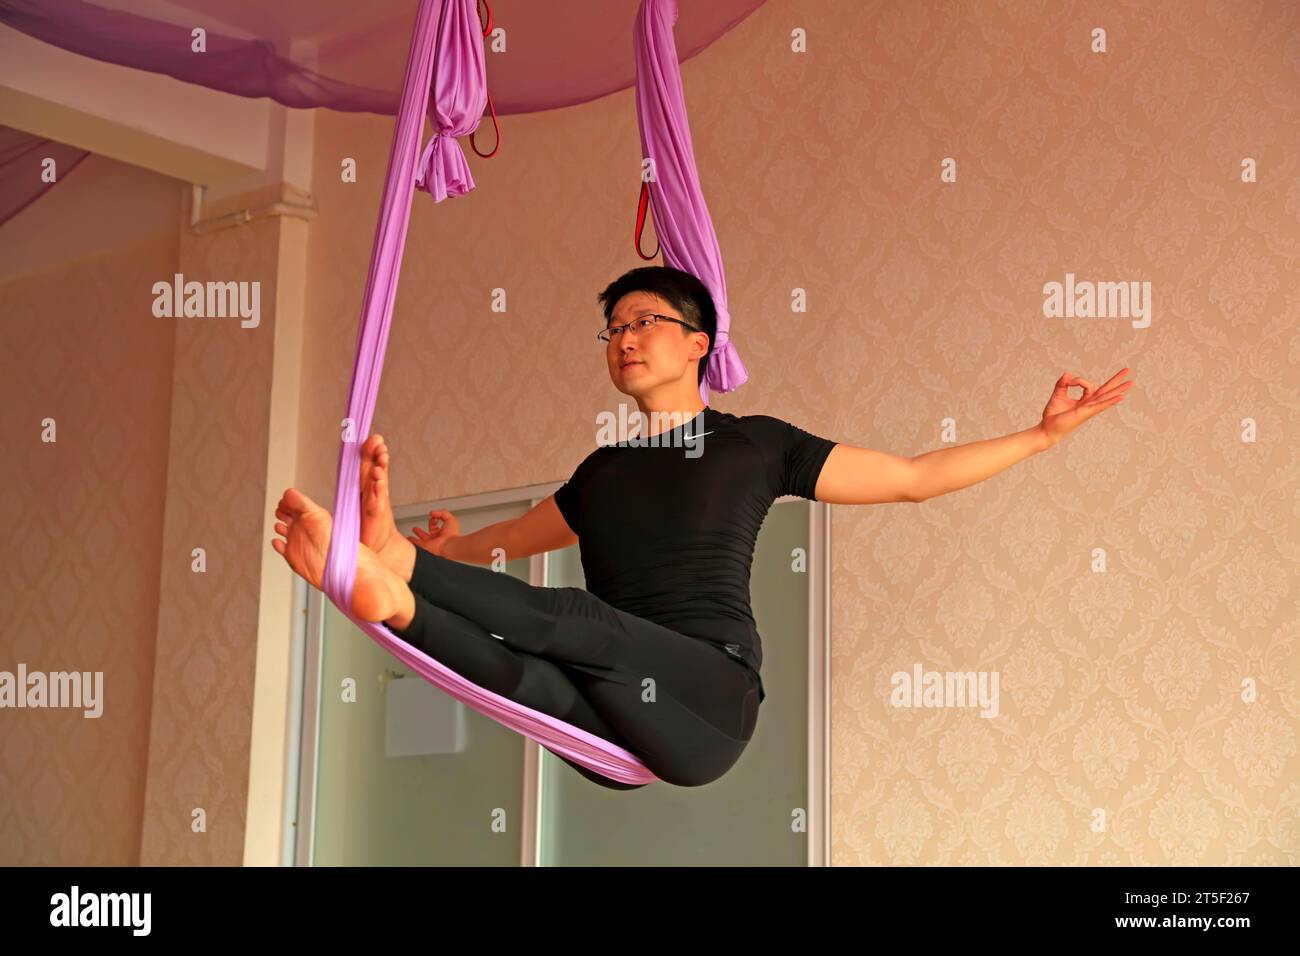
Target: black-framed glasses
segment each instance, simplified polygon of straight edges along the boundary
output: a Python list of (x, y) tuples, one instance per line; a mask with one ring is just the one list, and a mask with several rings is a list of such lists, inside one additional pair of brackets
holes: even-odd
[(618, 339), (625, 329), (632, 328), (633, 334), (638, 336), (652, 330), (660, 320), (678, 324), (694, 331), (703, 331), (679, 319), (669, 316), (658, 314), (648, 314), (639, 317), (623, 325), (609, 326), (597, 333), (597, 338), (605, 343)]

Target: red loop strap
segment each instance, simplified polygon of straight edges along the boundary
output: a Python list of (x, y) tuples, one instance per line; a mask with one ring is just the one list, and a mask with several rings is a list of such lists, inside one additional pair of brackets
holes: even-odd
[(645, 255), (641, 249), (641, 238), (645, 222), (649, 197), (648, 182), (643, 181), (639, 198), (636, 228), (634, 238), (634, 245), (639, 256), (644, 260), (651, 260), (659, 255), (659, 246), (657, 241), (655, 252), (650, 255)]
[[(491, 153), (484, 153), (479, 150), (476, 144), (475, 135), (477, 131), (477, 125), (470, 136), (471, 146), (475, 153), (483, 158), (491, 158), (499, 149), (501, 142), (501, 135), (493, 102), (489, 92), (488, 97), (488, 104), (496, 135), (496, 144)], [(487, 0), (483, 0), (487, 13), (487, 21), (483, 29), (483, 35), (487, 36), (491, 31), (492, 25), (492, 12)], [(480, 22), (483, 22), (480, 15)]]
[(470, 137), (471, 141), (471, 145), (476, 154), (484, 158), (489, 158), (496, 154), (500, 146), (501, 138), (499, 126), (490, 94), (488, 96), (488, 103), (496, 135), (496, 144), (491, 152), (486, 154), (480, 151), (477, 146), (474, 138), (477, 131), (477, 125)]

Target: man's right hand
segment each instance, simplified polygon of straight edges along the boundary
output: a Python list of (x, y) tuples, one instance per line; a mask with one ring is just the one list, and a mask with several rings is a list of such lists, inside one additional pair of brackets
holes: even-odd
[(449, 510), (433, 510), (430, 514), (427, 530), (415, 526), (407, 540), (433, 554), (445, 556), (445, 550), (449, 541), (460, 536), (459, 522)]

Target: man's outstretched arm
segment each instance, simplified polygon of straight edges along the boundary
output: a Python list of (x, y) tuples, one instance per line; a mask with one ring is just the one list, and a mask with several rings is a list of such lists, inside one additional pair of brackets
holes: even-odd
[[(842, 444), (837, 445), (827, 457), (816, 485), (815, 500), (841, 504), (864, 504), (927, 500), (983, 481), (1038, 452), (1054, 447), (1063, 437), (1096, 414), (1122, 401), (1133, 381), (1119, 381), (1129, 369), (1123, 369), (1099, 388), (1066, 372), (1058, 380), (1038, 425), (1008, 435), (935, 450), (910, 458)], [(1084, 392), (1077, 400), (1068, 396), (1069, 387), (1080, 386)]]

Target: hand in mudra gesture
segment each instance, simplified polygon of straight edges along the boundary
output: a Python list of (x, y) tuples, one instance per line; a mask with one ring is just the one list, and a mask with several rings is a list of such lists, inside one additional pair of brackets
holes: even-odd
[(449, 540), (460, 535), (459, 522), (449, 510), (433, 510), (430, 514), (427, 530), (416, 527), (412, 528), (412, 533), (408, 538), (412, 543), (435, 555), (442, 555)]
[[(1053, 446), (1081, 424), (1106, 409), (1121, 402), (1134, 381), (1119, 381), (1131, 370), (1125, 367), (1099, 388), (1087, 380), (1067, 373), (1063, 374), (1054, 387), (1052, 395), (1044, 410), (1040, 427), (1044, 430)], [(1068, 389), (1074, 386), (1083, 387), (1083, 394), (1078, 398), (1069, 398)]]

